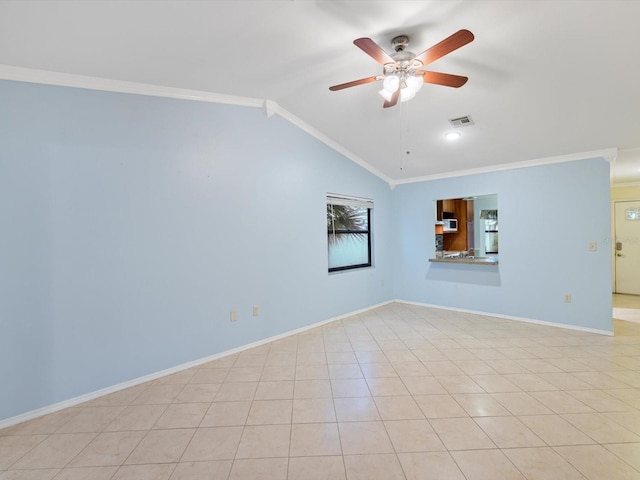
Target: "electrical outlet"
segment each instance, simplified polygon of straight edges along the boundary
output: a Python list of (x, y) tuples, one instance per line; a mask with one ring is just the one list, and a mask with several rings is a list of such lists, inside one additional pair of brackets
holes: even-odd
[(563, 299), (565, 303), (571, 303), (572, 299), (571, 298), (571, 294), (566, 293), (565, 295), (564, 293)]
[(259, 316), (260, 312), (259, 307), (258, 305), (254, 305), (253, 308), (253, 316)]
[(588, 246), (588, 250), (592, 252), (598, 251), (597, 250), (597, 242), (589, 242)]
[(236, 322), (237, 320), (237, 311), (233, 310), (230, 313), (230, 321), (232, 322)]

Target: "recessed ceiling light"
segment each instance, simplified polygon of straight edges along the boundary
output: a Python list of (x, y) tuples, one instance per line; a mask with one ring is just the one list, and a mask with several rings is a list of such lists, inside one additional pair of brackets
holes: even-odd
[(444, 134), (445, 139), (448, 141), (454, 141), (458, 140), (461, 136), (461, 133), (457, 131), (449, 131)]

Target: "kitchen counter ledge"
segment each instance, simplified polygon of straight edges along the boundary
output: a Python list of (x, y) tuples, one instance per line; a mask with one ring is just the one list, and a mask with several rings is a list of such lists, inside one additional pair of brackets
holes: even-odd
[(499, 263), (498, 260), (492, 257), (455, 257), (451, 258), (429, 258), (429, 262), (436, 263), (463, 264), (491, 265), (496, 265)]

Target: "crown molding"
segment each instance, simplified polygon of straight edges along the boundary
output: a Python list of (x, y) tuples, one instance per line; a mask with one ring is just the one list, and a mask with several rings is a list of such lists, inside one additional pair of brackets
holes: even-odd
[(393, 189), (398, 185), (487, 173), (595, 158), (603, 158), (611, 163), (615, 161), (618, 153), (617, 148), (612, 148), (505, 164), (456, 171), (397, 180), (390, 177), (290, 112), (271, 100), (220, 94), (209, 92), (110, 79), (43, 70), (0, 64), (0, 79), (59, 86), (150, 96), (261, 108), (269, 119), (275, 113), (342, 155), (384, 181)]
[(272, 100), (220, 94), (209, 92), (110, 79), (42, 70), (0, 64), (0, 79), (76, 88), (169, 98), (204, 102), (236, 105), (263, 109), (267, 117), (277, 114), (299, 128), (368, 171), (391, 185), (392, 179), (316, 129), (279, 105)]
[(293, 114), (280, 106), (273, 101), (272, 110), (280, 116), (336, 151), (368, 171), (386, 182), (392, 189), (394, 180), (339, 144)]
[(430, 175), (399, 180), (393, 180), (390, 187), (394, 188), (398, 185), (422, 182), (450, 178), (502, 171), (522, 168), (526, 168), (596, 158), (602, 158), (609, 163), (614, 162), (617, 156), (618, 149), (614, 147), (605, 149), (551, 157), (505, 164), (501, 164), (478, 168), (461, 170), (439, 174)]

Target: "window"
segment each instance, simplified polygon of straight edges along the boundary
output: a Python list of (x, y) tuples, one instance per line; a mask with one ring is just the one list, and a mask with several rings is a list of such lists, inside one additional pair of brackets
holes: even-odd
[(370, 267), (372, 263), (371, 240), (371, 215), (373, 207), (373, 201), (364, 199), (334, 195), (327, 195), (328, 266), (329, 272), (333, 272), (365, 267)]

